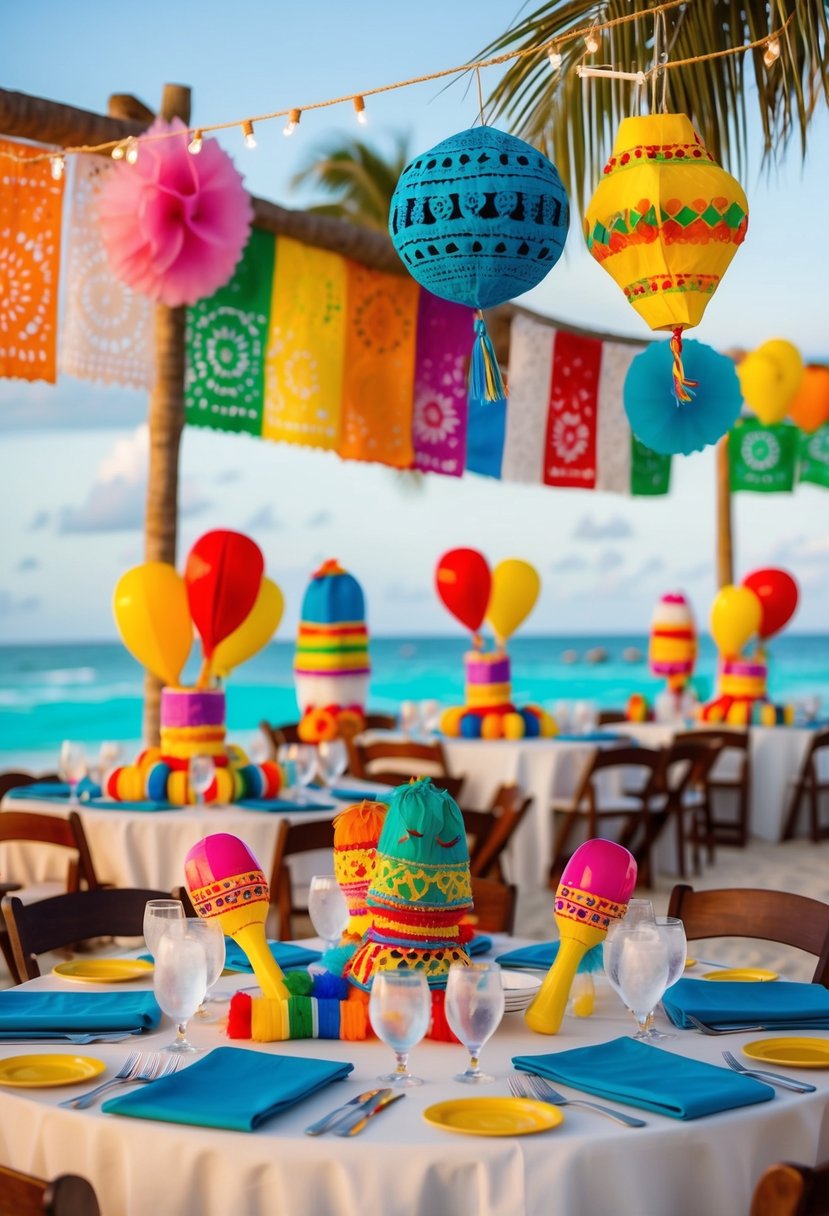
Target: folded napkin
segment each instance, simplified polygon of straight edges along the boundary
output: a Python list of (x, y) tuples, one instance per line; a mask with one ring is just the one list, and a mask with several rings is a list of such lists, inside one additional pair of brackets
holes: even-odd
[(719, 1025), (757, 1023), (782, 1028), (829, 1028), (829, 991), (821, 985), (780, 981), (770, 982), (709, 981), (683, 978), (668, 989), (663, 998), (663, 1005), (671, 1021), (679, 1027), (690, 1028), (689, 1014), (705, 1022)]
[(160, 1021), (161, 1011), (152, 992), (146, 991), (131, 993), (79, 993), (9, 989), (0, 991), (0, 1032), (15, 1032), (20, 1033), (52, 1031), (59, 1033), (71, 1032), (124, 1031), (155, 1028)]
[(472, 957), (476, 957), (488, 953), (492, 947), (492, 939), (486, 935), (480, 934), (476, 934), (466, 945), (467, 953)]
[(107, 1112), (143, 1118), (239, 1131), (252, 1131), (268, 1119), (334, 1081), (346, 1077), (352, 1070), (354, 1064), (268, 1053), (232, 1047), (219, 1047), (189, 1066), (167, 1077), (105, 1102), (102, 1109)]
[(391, 791), (379, 791), (375, 789), (360, 788), (332, 787), (328, 792), (336, 799), (342, 801), (357, 802), (363, 800), (389, 802), (391, 795)]
[(548, 970), (555, 959), (559, 948), (559, 941), (533, 943), (527, 947), (518, 948), (496, 957), (496, 961), (503, 967), (507, 968)]
[[(61, 799), (68, 798), (70, 794), (69, 783), (44, 781), (31, 783), (27, 785), (14, 787), (8, 791), (6, 796), (11, 799), (41, 798), (48, 799)], [(79, 799), (84, 800), (100, 797), (102, 792), (101, 787), (87, 778), (83, 778), (78, 784), (77, 791)]]
[(775, 1095), (772, 1088), (748, 1076), (675, 1054), (627, 1037), (622, 1037), (603, 1044), (543, 1055), (514, 1057), (513, 1064), (519, 1070), (533, 1073), (576, 1089), (669, 1116), (686, 1120), (769, 1100)]
[(106, 800), (92, 797), (87, 801), (82, 802), (84, 809), (90, 808), (111, 811), (131, 811), (152, 812), (174, 810), (181, 810), (182, 808), (167, 801), (160, 800), (120, 801), (108, 799)]
[(561, 733), (552, 737), (552, 741), (567, 742), (605, 743), (619, 741), (623, 739), (632, 746), (638, 746), (637, 740), (623, 733), (596, 730), (582, 733)]
[[(303, 968), (320, 959), (322, 952), (286, 942), (268, 942), (270, 951), (278, 965), (284, 970)], [(226, 937), (225, 942), (226, 951), (225, 966), (229, 970), (252, 973), (253, 969), (244, 951), (232, 938)]]
[(315, 802), (311, 801), (301, 802), (285, 799), (276, 798), (274, 799), (242, 799), (236, 805), (248, 810), (267, 812), (288, 812), (293, 813), (317, 810), (333, 810), (331, 801), (323, 802)]

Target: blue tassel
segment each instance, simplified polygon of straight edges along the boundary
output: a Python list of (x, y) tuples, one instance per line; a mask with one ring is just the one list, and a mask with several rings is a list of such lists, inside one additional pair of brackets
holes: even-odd
[(579, 964), (577, 969), (577, 973), (590, 973), (602, 970), (603, 964), (603, 954), (602, 943), (589, 949), (585, 954)]
[(492, 344), (487, 331), (483, 315), (479, 312), (475, 322), (475, 331), (476, 335), (471, 358), (469, 378), (470, 395), (477, 400), (493, 401), (505, 399), (507, 394)]

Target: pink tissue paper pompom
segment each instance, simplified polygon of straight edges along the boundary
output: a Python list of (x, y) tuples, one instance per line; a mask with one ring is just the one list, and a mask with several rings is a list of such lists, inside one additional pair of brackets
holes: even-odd
[(178, 118), (169, 123), (157, 118), (146, 135), (181, 130), (181, 136), (153, 141), (139, 137), (139, 155), (135, 164), (116, 164), (101, 192), (99, 212), (103, 241), (113, 273), (131, 288), (170, 307), (191, 304), (212, 294), (229, 280), (247, 243), (253, 214), (250, 198), (232, 161), (215, 140), (206, 139), (198, 155), (188, 152), (186, 127)]

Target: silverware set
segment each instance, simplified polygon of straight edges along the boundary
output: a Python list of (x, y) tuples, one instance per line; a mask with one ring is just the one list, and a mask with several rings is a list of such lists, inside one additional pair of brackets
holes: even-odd
[(400, 1092), (396, 1092), (388, 1088), (367, 1091), (344, 1103), (304, 1129), (306, 1135), (315, 1136), (330, 1131), (339, 1136), (349, 1136), (357, 1134), (363, 1130), (370, 1119), (406, 1094)]
[(714, 1035), (761, 1031), (828, 1029), (826, 1018), (811, 1021), (804, 1021), (788, 1023), (760, 1024), (741, 1022), (706, 1023), (694, 1015), (686, 1014), (687, 1020), (698, 1030), (703, 1034)]
[(762, 1069), (755, 1069), (744, 1065), (730, 1052), (725, 1050), (721, 1053), (727, 1065), (736, 1072), (751, 1076), (771, 1084), (797, 1092), (803, 1093), (816, 1091), (816, 1085)]
[(115, 1076), (85, 1094), (62, 1101), (58, 1105), (66, 1108), (85, 1109), (94, 1103), (101, 1094), (110, 1089), (125, 1084), (130, 1084), (151, 1082), (172, 1074), (177, 1070), (181, 1062), (180, 1057), (160, 1052), (147, 1054), (133, 1051), (129, 1055)]
[(568, 1098), (555, 1089), (543, 1078), (535, 1074), (512, 1072), (507, 1079), (511, 1093), (515, 1096), (535, 1099), (561, 1107), (569, 1105), (585, 1108), (604, 1115), (616, 1122), (628, 1127), (636, 1128), (646, 1126), (646, 1121), (618, 1110), (590, 1100), (577, 1098)]

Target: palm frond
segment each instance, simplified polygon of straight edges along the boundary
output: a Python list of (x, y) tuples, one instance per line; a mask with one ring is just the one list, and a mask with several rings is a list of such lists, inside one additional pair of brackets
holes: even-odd
[(380, 230), (386, 230), (391, 198), (399, 177), (409, 158), (407, 136), (396, 136), (388, 157), (372, 145), (351, 136), (336, 136), (310, 148), (304, 162), (291, 179), (290, 186), (295, 189), (312, 186), (332, 201), (307, 208), (320, 213), (336, 216)]

